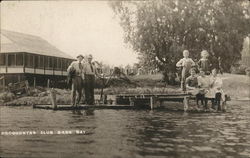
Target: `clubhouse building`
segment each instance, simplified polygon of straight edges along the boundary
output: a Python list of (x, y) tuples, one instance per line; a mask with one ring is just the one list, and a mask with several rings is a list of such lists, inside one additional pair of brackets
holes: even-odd
[(37, 36), (30, 35), (21, 33), (4, 30), (1, 30), (0, 35), (1, 44), (0, 51), (0, 87), (5, 87), (10, 83), (14, 83), (26, 80), (29, 82), (29, 85), (44, 86), (51, 85), (49, 86), (57, 87), (61, 84), (65, 83), (67, 74), (66, 70), (68, 66), (74, 59), (70, 56), (66, 54), (50, 44), (45, 40)]

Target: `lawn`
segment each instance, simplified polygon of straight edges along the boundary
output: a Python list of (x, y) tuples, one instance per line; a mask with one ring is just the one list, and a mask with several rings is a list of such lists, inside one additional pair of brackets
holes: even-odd
[(230, 95), (232, 99), (237, 99), (241, 100), (250, 99), (250, 77), (245, 75), (228, 74), (224, 74), (219, 76), (222, 77), (223, 81), (223, 89), (226, 93)]

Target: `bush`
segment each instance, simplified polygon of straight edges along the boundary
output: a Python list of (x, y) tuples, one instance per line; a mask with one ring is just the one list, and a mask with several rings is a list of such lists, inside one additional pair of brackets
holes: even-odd
[(15, 100), (15, 95), (13, 93), (7, 92), (3, 92), (1, 93), (0, 94), (0, 98), (1, 102), (5, 102), (12, 101), (14, 98)]
[(231, 73), (236, 74), (244, 74), (245, 75), (246, 74), (246, 70), (248, 67), (244, 65), (238, 65), (240, 66), (235, 66), (231, 67)]

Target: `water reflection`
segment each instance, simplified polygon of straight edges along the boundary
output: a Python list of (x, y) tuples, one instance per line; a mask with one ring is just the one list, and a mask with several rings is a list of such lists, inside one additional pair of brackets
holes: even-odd
[(85, 110), (63, 111), (35, 110), (29, 107), (0, 107), (0, 118), (1, 122), (0, 127), (1, 131), (8, 131), (33, 130), (37, 131), (46, 130), (51, 130), (55, 131), (62, 130), (79, 130), (86, 131), (86, 134), (59, 135), (41, 135), (19, 136), (1, 136), (0, 153), (0, 157), (94, 157), (108, 158), (113, 157), (195, 157), (248, 157), (250, 154), (250, 108), (246, 102), (232, 102), (231, 112), (225, 113), (190, 113), (176, 112), (164, 110), (97, 110), (91, 109)]

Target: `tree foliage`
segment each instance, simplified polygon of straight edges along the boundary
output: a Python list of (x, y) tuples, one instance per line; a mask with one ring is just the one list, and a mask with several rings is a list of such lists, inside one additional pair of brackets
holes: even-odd
[(242, 42), (244, 38), (250, 33), (250, 5), (248, 0), (165, 0), (151, 1), (114, 1), (109, 3), (116, 14), (119, 17), (120, 23), (124, 31), (124, 39), (126, 43), (130, 44), (135, 51), (139, 53), (141, 62), (146, 65), (155, 66), (167, 72), (175, 71), (175, 64), (182, 56), (182, 52), (184, 49), (188, 49), (192, 57), (197, 59), (200, 58), (200, 53), (204, 48), (210, 52), (214, 52), (217, 57), (221, 57), (225, 68), (230, 69), (230, 65), (237, 62), (241, 58)]

